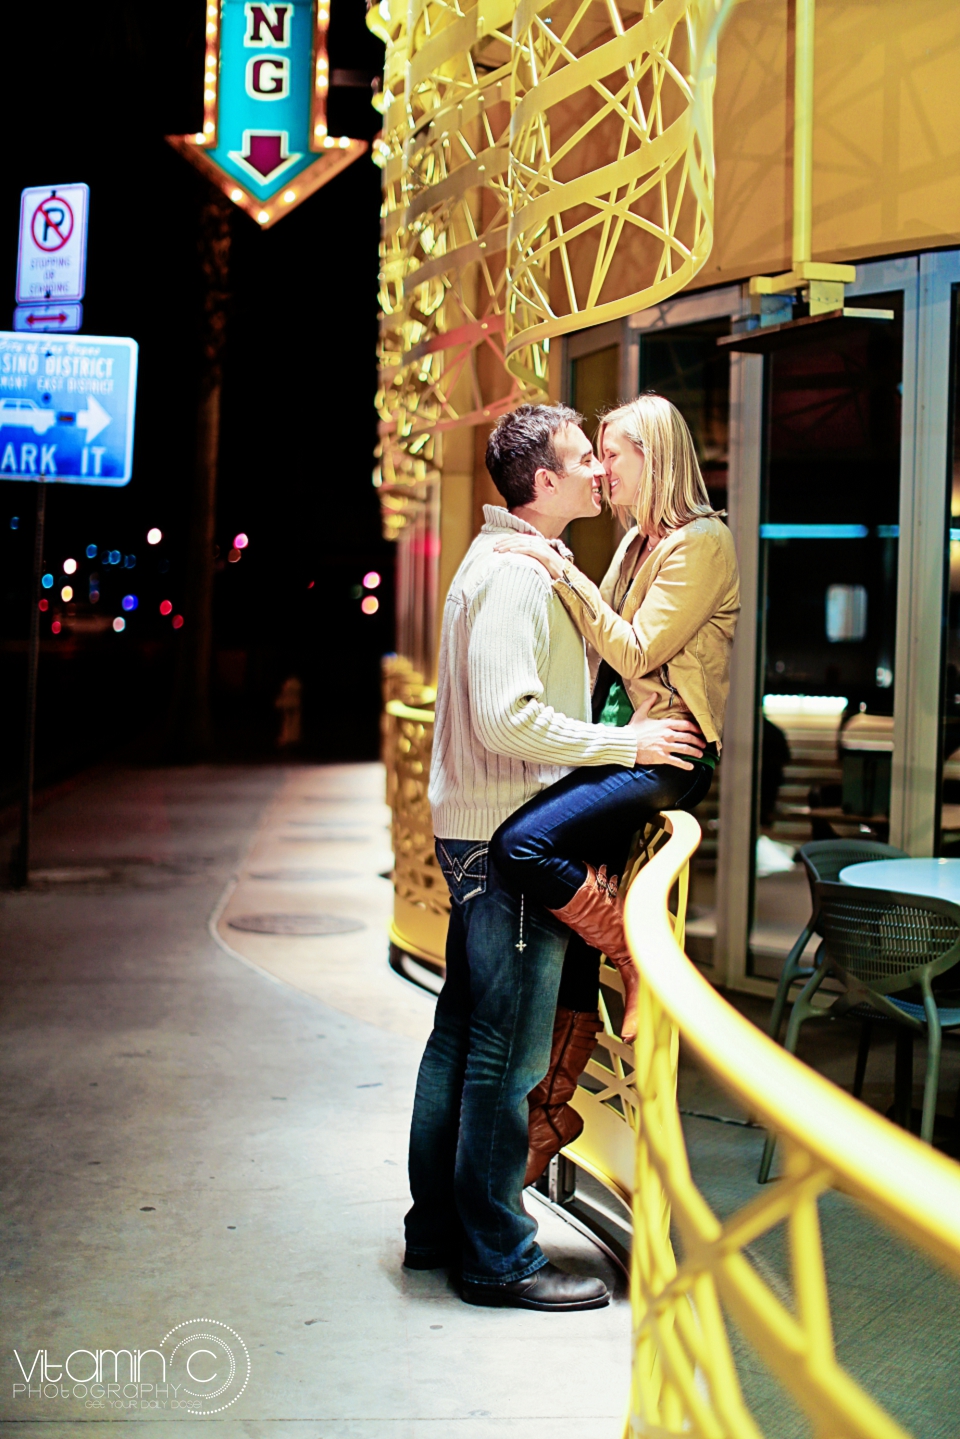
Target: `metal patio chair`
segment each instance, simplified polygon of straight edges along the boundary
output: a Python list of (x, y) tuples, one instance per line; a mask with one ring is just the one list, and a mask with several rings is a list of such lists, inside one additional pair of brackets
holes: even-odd
[[(927, 1143), (932, 1142), (940, 1068), (942, 1030), (960, 1027), (960, 993), (934, 995), (934, 981), (960, 963), (960, 906), (941, 899), (823, 882), (817, 884), (816, 930), (822, 937), (812, 973), (792, 1008), (785, 1043), (786, 1050), (795, 1053), (801, 1025), (808, 1020), (849, 1016), (868, 1024), (877, 1020), (895, 1023), (906, 1038), (922, 1032), (927, 1036), (927, 1058), (920, 1138)], [(896, 1114), (909, 1127), (912, 1079), (912, 1046), (898, 1046)], [(845, 991), (826, 1009), (816, 1009), (811, 1000), (828, 975), (842, 984)], [(777, 1140), (768, 1134), (758, 1180), (766, 1183)], [(857, 1095), (862, 1087), (865, 1056), (862, 1039), (854, 1090)], [(906, 1050), (911, 1056), (909, 1072), (901, 1057)], [(918, 993), (914, 999), (896, 997), (911, 990)]]
[(787, 956), (777, 989), (769, 1027), (769, 1036), (778, 1041), (790, 985), (799, 978), (808, 979), (813, 973), (813, 967), (801, 964), (801, 956), (813, 934), (821, 934), (817, 921), (818, 905), (817, 885), (823, 882), (836, 882), (842, 869), (849, 865), (866, 861), (909, 857), (903, 850), (879, 842), (854, 839), (834, 839), (809, 842), (800, 848), (799, 853), (807, 874), (811, 897), (811, 915), (806, 925)]

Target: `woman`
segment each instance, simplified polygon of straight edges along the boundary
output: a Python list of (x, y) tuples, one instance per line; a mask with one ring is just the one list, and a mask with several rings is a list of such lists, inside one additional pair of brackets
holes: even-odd
[[(496, 548), (530, 555), (548, 568), (557, 595), (601, 663), (594, 692), (594, 712), (601, 723), (624, 725), (641, 706), (654, 719), (670, 714), (695, 720), (706, 742), (701, 756), (653, 766), (583, 768), (575, 771), (519, 809), (494, 835), (490, 854), (506, 880), (520, 894), (547, 907), (588, 945), (605, 953), (621, 974), (626, 999), (621, 1035), (629, 1043), (635, 1038), (638, 977), (626, 943), (617, 887), (635, 832), (664, 808), (693, 809), (708, 793), (719, 750), (729, 682), (729, 659), (739, 607), (739, 580), (732, 536), (709, 502), (689, 430), (678, 410), (664, 397), (645, 394), (603, 417), (597, 447), (605, 470), (607, 498), (623, 522), (632, 522), (599, 588), (545, 542), (527, 534), (503, 539)], [(562, 992), (550, 1072), (531, 1097), (531, 1106), (566, 1144), (572, 1136), (562, 1128), (579, 1122), (563, 1101), (590, 1054), (597, 1026), (595, 977), (589, 1012), (566, 1014)]]

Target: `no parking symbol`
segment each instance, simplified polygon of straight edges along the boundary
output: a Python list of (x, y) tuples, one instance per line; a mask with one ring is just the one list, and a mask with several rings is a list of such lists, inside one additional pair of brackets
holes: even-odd
[(89, 190), (86, 184), (72, 184), (55, 187), (32, 187), (22, 191), (17, 286), (17, 304), (28, 304), (45, 301), (72, 302), (83, 299), (85, 283), (86, 239)]
[(31, 236), (36, 247), (44, 253), (51, 253), (62, 249), (70, 240), (74, 227), (74, 218), (73, 211), (68, 201), (61, 195), (53, 194), (46, 197), (36, 206), (31, 221)]

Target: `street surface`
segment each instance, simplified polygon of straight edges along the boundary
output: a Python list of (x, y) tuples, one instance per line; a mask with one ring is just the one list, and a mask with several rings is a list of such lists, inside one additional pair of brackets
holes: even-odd
[[(37, 814), (34, 890), (0, 895), (3, 998), (3, 1283), (1, 1426), (19, 1439), (64, 1439), (120, 1419), (172, 1424), (187, 1439), (214, 1425), (221, 1439), (495, 1439), (620, 1439), (629, 1373), (629, 1306), (623, 1295), (606, 1311), (558, 1316), (471, 1308), (460, 1303), (443, 1274), (408, 1274), (401, 1269), (407, 1127), (422, 1039), (429, 1030), (432, 1000), (387, 968), (389, 834), (379, 765), (283, 768), (97, 769), (56, 793)], [(158, 1397), (86, 1399), (47, 1382), (39, 1396), (13, 1390), (23, 1364), (36, 1389), (44, 1361), (50, 1377), (74, 1350), (157, 1349), (174, 1326), (200, 1319), (218, 1356), (224, 1334), (249, 1381), (237, 1399), (204, 1420)], [(365, 928), (320, 936), (270, 935), (231, 928), (231, 921), (281, 914), (359, 922)], [(613, 1276), (590, 1242), (545, 1210), (542, 1239), (560, 1262)]]

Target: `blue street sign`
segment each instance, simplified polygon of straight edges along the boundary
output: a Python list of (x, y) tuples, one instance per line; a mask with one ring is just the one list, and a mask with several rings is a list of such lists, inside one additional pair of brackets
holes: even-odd
[(51, 303), (21, 305), (14, 308), (13, 327), (15, 332), (30, 333), (50, 332), (55, 333), (69, 333), (79, 331), (82, 327), (83, 305), (77, 302), (59, 304)]
[(288, 0), (284, 3), (252, 3), (248, 0), (224, 0), (208, 4), (207, 45), (205, 60), (203, 131), (195, 135), (167, 137), (168, 141), (266, 229), (368, 149), (366, 142), (328, 135), (326, 105), (329, 82), (326, 37), (329, 20), (329, 0)]
[(133, 339), (119, 337), (43, 335), (34, 336), (0, 331), (0, 479), (56, 482), (120, 487), (130, 482), (132, 465), (138, 347)]

